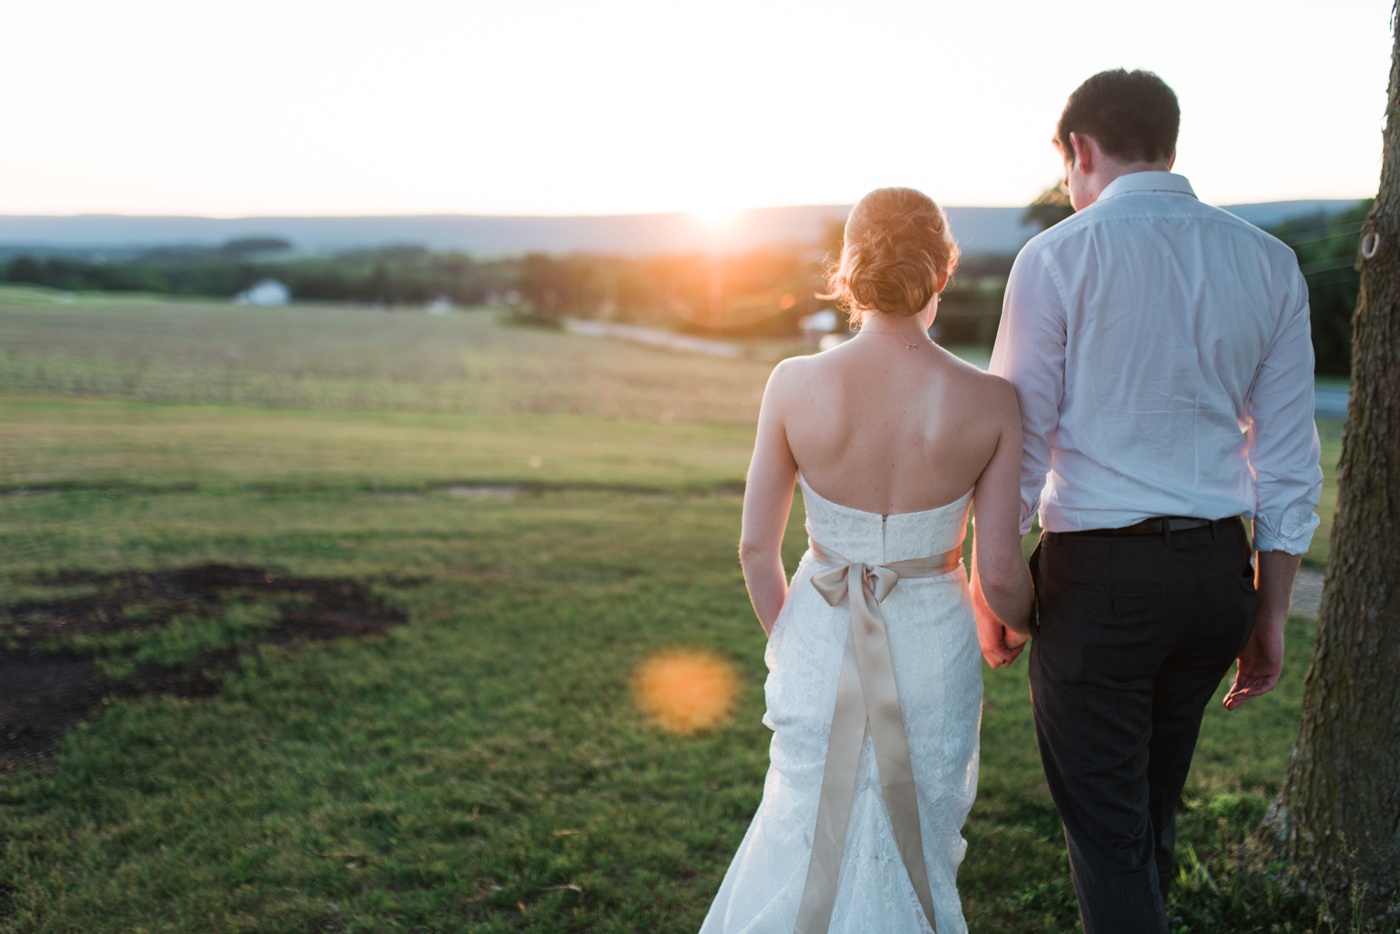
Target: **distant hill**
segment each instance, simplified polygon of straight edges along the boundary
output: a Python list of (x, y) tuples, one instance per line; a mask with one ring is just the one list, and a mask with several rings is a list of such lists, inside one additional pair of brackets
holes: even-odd
[[(754, 209), (743, 213), (726, 229), (712, 232), (688, 214), (540, 217), (426, 215), (339, 217), (250, 217), (246, 218), (162, 217), (116, 215), (37, 216), (0, 216), (0, 256), (31, 250), (68, 253), (128, 252), (135, 249), (175, 245), (215, 246), (240, 238), (273, 237), (289, 240), (301, 251), (333, 252), (398, 244), (416, 244), (438, 251), (454, 250), (480, 255), (506, 255), (530, 252), (642, 255), (703, 251), (714, 247), (729, 252), (779, 245), (815, 245), (826, 219), (844, 219), (848, 204)], [(952, 227), (965, 255), (1014, 253), (1035, 230), (1021, 224), (1021, 207), (956, 207), (947, 208)], [(1336, 213), (1357, 203), (1343, 200), (1310, 200), (1227, 206), (1229, 210), (1257, 225), (1269, 226), (1291, 217), (1319, 212)]]

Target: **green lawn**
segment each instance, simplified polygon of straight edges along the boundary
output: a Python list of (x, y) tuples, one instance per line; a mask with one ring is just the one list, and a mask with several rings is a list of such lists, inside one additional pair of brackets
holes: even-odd
[[(176, 668), (241, 645), (241, 662), (204, 671), (218, 692), (148, 693), (113, 687), (50, 757), (0, 775), (0, 929), (7, 931), (693, 931), (697, 926), (758, 801), (770, 734), (762, 725), (763, 637), (748, 607), (735, 555), (740, 489), (764, 365), (697, 359), (555, 333), (503, 329), (484, 311), (443, 319), (330, 307), (259, 311), (217, 305), (0, 291), (0, 651), (27, 646), (41, 658), (95, 658), (114, 683), (154, 665)], [(1213, 706), (1203, 733), (1178, 842), (1186, 874), (1173, 905), (1174, 931), (1347, 931), (1234, 868), (1230, 852), (1272, 800), (1293, 742), (1313, 623), (1293, 620), (1287, 675), (1277, 694), (1231, 714)], [(960, 887), (974, 932), (1066, 931), (1077, 925), (1057, 821), (1039, 772), (1020, 665), (987, 674), (981, 782)], [(35, 641), (36, 603), (112, 598), (114, 584), (212, 564), (254, 569), (264, 578), (352, 583), (402, 622), (377, 635), (329, 640), (269, 641), (277, 617), (318, 609), (309, 593), (228, 591), (215, 601), (144, 597), (94, 628)], [(739, 678), (735, 714), (718, 729), (687, 738), (653, 727), (634, 704), (632, 675), (643, 660), (672, 648), (706, 649), (731, 663)], [(785, 547), (791, 563), (803, 549), (799, 506)]]

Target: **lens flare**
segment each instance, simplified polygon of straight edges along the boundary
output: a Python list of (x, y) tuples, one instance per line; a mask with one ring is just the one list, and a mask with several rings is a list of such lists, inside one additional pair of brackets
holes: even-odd
[(672, 650), (652, 656), (641, 663), (633, 676), (637, 704), (648, 719), (665, 730), (684, 735), (691, 735), (714, 728), (726, 718), (733, 709), (738, 680), (731, 664), (714, 654), (697, 650)]

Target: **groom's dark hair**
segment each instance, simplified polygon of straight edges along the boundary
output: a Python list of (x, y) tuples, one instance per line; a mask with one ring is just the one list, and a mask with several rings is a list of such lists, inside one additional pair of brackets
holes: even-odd
[(1070, 95), (1056, 129), (1055, 143), (1066, 158), (1073, 158), (1070, 132), (1093, 137), (1107, 156), (1124, 161), (1153, 161), (1172, 158), (1175, 150), (1180, 120), (1179, 106), (1173, 90), (1159, 77), (1151, 71), (1115, 69), (1098, 73), (1085, 81)]

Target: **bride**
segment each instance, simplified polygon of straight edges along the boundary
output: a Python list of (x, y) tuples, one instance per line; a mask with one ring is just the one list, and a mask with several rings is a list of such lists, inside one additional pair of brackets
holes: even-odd
[[(836, 349), (779, 363), (765, 390), (744, 500), (740, 553), (746, 584), (758, 618), (768, 636), (765, 723), (774, 731), (763, 799), (703, 924), (702, 932), (962, 932), (966, 929), (954, 881), (967, 845), (959, 833), (975, 796), (981, 699), (979, 649), (992, 666), (1008, 665), (1024, 647), (1032, 584), (1019, 548), (1020, 424), (1016, 396), (1010, 384), (958, 360), (928, 338), (940, 294), (957, 263), (957, 250), (940, 207), (918, 191), (894, 187), (870, 192), (851, 212), (830, 289), (861, 323), (858, 335)], [(810, 544), (788, 586), (779, 552), (796, 482), (802, 487)], [(976, 511), (971, 587), (960, 561), (969, 505)]]

